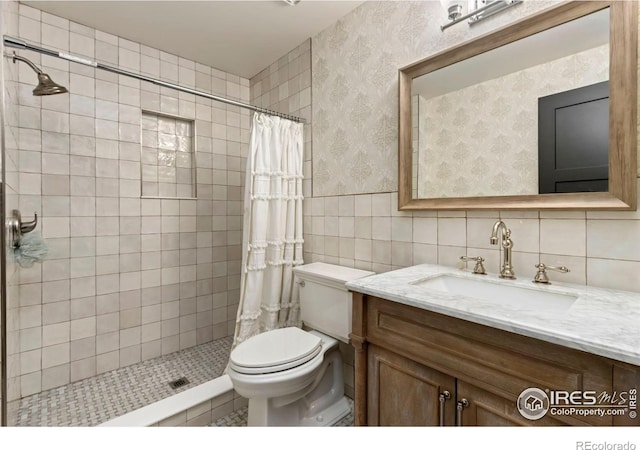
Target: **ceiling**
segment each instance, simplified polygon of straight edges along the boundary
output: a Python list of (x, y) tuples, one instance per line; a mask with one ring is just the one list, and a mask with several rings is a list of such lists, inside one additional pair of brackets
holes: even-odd
[(304, 0), (294, 7), (282, 1), (236, 1), (23, 1), (28, 5), (87, 26), (178, 55), (246, 78), (250, 78), (304, 41), (326, 28), (363, 2), (361, 1), (334, 1)]

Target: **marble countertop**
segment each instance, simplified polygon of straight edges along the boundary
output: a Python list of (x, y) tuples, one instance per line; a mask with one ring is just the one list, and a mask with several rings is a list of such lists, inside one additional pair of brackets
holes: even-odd
[[(349, 290), (383, 298), (393, 301), (476, 323), (534, 338), (640, 366), (640, 294), (636, 293), (554, 282), (550, 285), (533, 284), (529, 278), (506, 280), (493, 275), (475, 275), (470, 272), (437, 265), (424, 264), (350, 281), (346, 285)], [(551, 308), (535, 308), (512, 305), (504, 301), (499, 302), (440, 292), (417, 284), (426, 279), (436, 277), (443, 274), (534, 290), (578, 296), (566, 312)]]

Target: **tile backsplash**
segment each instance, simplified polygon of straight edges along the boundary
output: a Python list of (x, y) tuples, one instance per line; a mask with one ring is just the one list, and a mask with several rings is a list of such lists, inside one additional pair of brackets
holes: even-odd
[(541, 261), (548, 265), (565, 265), (572, 271), (567, 274), (550, 273), (551, 280), (640, 292), (640, 281), (636, 275), (640, 270), (640, 247), (634, 244), (640, 237), (640, 212), (621, 213), (609, 212), (481, 211), (402, 212), (397, 210), (397, 193), (386, 193), (323, 197), (315, 197), (309, 200), (305, 209), (305, 262), (321, 261), (380, 272), (422, 263), (430, 263), (456, 266), (459, 256), (484, 256), (487, 272), (499, 273), (499, 247), (488, 244), (492, 225), (500, 217), (512, 231), (513, 246), (513, 264), (518, 278), (533, 278), (536, 270), (533, 266)]

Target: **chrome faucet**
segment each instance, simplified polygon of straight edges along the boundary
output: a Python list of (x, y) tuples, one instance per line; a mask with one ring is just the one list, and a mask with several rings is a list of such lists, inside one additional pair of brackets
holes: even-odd
[(503, 278), (515, 279), (515, 273), (511, 264), (512, 258), (512, 251), (513, 243), (510, 238), (511, 232), (502, 220), (497, 220), (493, 226), (493, 227), (490, 239), (490, 244), (494, 245), (498, 245), (498, 233), (501, 232), (501, 244), (503, 256), (500, 272), (500, 277)]

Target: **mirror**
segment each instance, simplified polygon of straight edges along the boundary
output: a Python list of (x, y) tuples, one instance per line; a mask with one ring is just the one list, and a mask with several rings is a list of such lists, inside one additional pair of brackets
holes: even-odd
[[(534, 195), (584, 187), (593, 191), (608, 191), (608, 90), (609, 68), (609, 12), (608, 8), (412, 79), (413, 142), (415, 181), (411, 188), (417, 198), (522, 195)], [(582, 177), (581, 183), (566, 181), (568, 170), (586, 167), (604, 169), (597, 180), (605, 183), (590, 182)], [(556, 157), (561, 168), (558, 174), (553, 163)], [(548, 189), (548, 177), (552, 177), (552, 189)], [(539, 166), (546, 159), (551, 159), (551, 164)]]
[(637, 7), (630, 2), (572, 2), (544, 11), (514, 24), (411, 65), (400, 71), (399, 209), (635, 209), (636, 167), (636, 133)]

